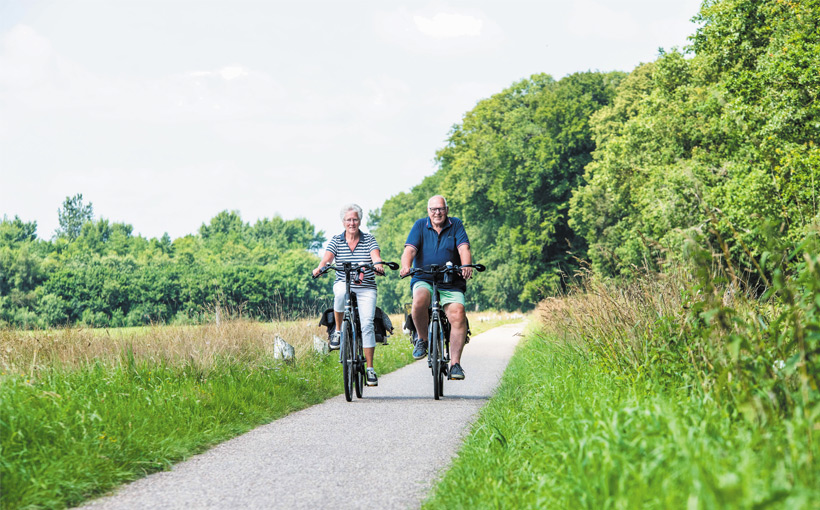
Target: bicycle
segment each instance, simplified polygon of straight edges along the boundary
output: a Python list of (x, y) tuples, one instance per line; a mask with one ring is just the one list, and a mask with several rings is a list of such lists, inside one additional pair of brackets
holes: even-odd
[(348, 402), (352, 401), (354, 391), (357, 398), (362, 398), (366, 365), (363, 350), (361, 327), (355, 293), (351, 292), (351, 283), (353, 274), (357, 273), (362, 280), (366, 269), (374, 269), (377, 264), (387, 265), (391, 269), (396, 271), (399, 267), (397, 263), (380, 261), (366, 264), (347, 262), (334, 265), (329, 263), (313, 278), (317, 278), (325, 274), (328, 270), (341, 271), (345, 273), (345, 307), (341, 327), (340, 350), (340, 363), (342, 363), (344, 389), (345, 397)]
[(479, 272), (483, 272), (487, 268), (480, 264), (454, 265), (448, 262), (445, 266), (433, 264), (419, 268), (413, 268), (400, 278), (404, 278), (419, 273), (433, 275), (432, 309), (428, 330), (428, 365), (431, 369), (433, 377), (434, 398), (438, 401), (443, 394), (444, 377), (449, 376), (448, 367), (450, 359), (449, 340), (449, 328), (445, 327), (446, 318), (441, 307), (438, 287), (438, 283), (451, 283), (454, 275), (460, 272), (462, 268), (469, 267), (475, 268)]

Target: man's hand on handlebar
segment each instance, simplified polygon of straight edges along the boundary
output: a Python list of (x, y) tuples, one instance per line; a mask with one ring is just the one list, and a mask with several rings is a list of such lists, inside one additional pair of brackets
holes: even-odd
[(472, 267), (468, 267), (465, 266), (461, 267), (461, 273), (462, 277), (466, 280), (470, 279), (472, 275), (473, 269)]
[(400, 271), (400, 275), (402, 278), (408, 275), (412, 268), (403, 266)]

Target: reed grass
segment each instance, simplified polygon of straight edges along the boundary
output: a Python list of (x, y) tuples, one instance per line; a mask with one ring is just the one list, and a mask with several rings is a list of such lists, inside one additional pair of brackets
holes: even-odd
[(455, 463), (431, 495), (424, 508), (749, 508), (820, 509), (820, 388), (820, 257), (815, 250), (795, 251), (775, 257), (779, 262), (757, 281), (744, 280), (709, 253), (700, 253), (700, 264), (686, 268), (671, 268), (662, 274), (643, 274), (628, 282), (608, 281), (586, 273), (564, 296), (544, 301), (539, 308), (540, 324), (517, 351), (495, 397), (482, 412)]

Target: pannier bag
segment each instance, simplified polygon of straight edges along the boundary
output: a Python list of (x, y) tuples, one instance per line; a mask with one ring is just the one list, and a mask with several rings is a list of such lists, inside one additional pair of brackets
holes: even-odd
[[(374, 318), (374, 329), (376, 342), (386, 345), (388, 345), (386, 338), (393, 334), (394, 328), (388, 315), (384, 313), (379, 307), (376, 307)], [(320, 320), (319, 326), (325, 326), (327, 330), (328, 340), (330, 339), (335, 330), (335, 317), (332, 308), (329, 308), (322, 313)], [(355, 295), (351, 298), (355, 300)]]
[[(404, 307), (405, 320), (404, 321), (403, 329), (410, 332), (410, 339), (413, 343), (417, 337), (415, 325), (412, 316), (412, 303), (406, 303)], [(448, 341), (450, 337), (450, 324), (447, 318), (446, 314), (442, 313), (442, 324), (445, 337)], [(467, 329), (467, 335), (465, 343), (469, 343), (471, 333), (468, 319), (465, 314), (465, 318)], [(428, 307), (428, 322), (432, 315), (432, 309)]]

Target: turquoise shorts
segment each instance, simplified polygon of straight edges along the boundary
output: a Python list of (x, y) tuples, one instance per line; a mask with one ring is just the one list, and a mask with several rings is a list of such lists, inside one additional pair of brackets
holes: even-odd
[[(452, 303), (457, 303), (463, 306), (465, 305), (464, 293), (456, 290), (443, 290), (439, 289), (439, 294), (442, 306)], [(414, 285), (413, 292), (417, 288), (425, 288), (432, 296), (432, 285), (423, 281), (417, 281)]]

